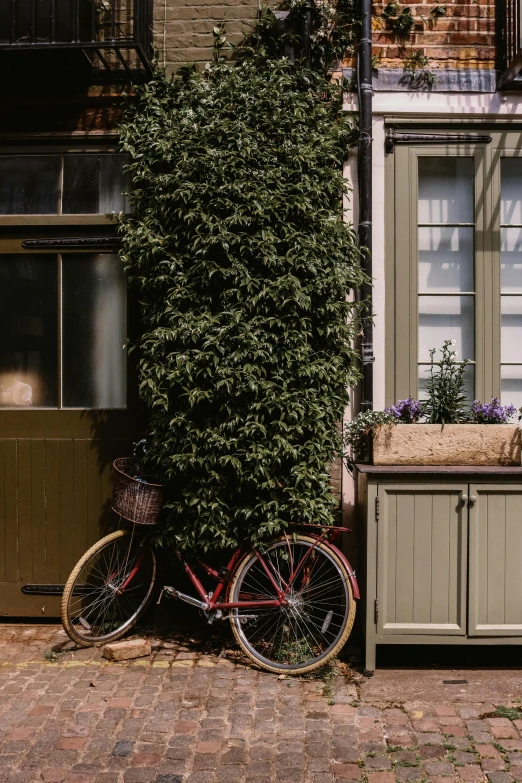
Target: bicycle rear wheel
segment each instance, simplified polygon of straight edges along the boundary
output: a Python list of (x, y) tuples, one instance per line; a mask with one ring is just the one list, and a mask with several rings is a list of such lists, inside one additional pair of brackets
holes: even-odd
[[(231, 625), (239, 645), (252, 660), (269, 671), (291, 674), (301, 674), (324, 665), (337, 654), (347, 640), (353, 626), (356, 606), (347, 570), (343, 562), (327, 542), (319, 543), (311, 537), (300, 535), (277, 539), (264, 550), (263, 557), (283, 593), (291, 579), (292, 571), (296, 572), (288, 593), (286, 606), (270, 607), (256, 607), (234, 610)], [(251, 602), (277, 599), (276, 591), (255, 553), (249, 553), (239, 565), (230, 588), (229, 601), (234, 603), (246, 601)], [(254, 619), (241, 619), (240, 614), (255, 615)]]
[(65, 631), (73, 641), (82, 646), (97, 646), (121, 637), (134, 625), (145, 610), (152, 596), (156, 572), (156, 559), (154, 553), (141, 537), (127, 531), (119, 530), (101, 539), (87, 551), (73, 570), (65, 586), (61, 608), (61, 618)]

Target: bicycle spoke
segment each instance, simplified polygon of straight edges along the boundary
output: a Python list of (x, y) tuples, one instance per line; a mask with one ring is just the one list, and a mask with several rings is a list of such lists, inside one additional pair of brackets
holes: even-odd
[(94, 641), (119, 635), (128, 625), (133, 624), (145, 605), (151, 592), (155, 571), (155, 562), (150, 550), (142, 547), (141, 541), (130, 534), (125, 534), (101, 546), (84, 564), (70, 590), (67, 608), (69, 620), (76, 633), (81, 639)]
[[(280, 607), (252, 609), (257, 620), (243, 624), (236, 622), (236, 630), (241, 642), (252, 657), (262, 663), (274, 663), (282, 669), (296, 669), (308, 667), (326, 656), (331, 649), (337, 644), (345, 629), (349, 608), (349, 598), (347, 581), (335, 558), (329, 555), (327, 545), (319, 545), (308, 539), (295, 541), (287, 537), (266, 549), (262, 554), (276, 581), (285, 596), (285, 600)], [(252, 558), (245, 567), (241, 580), (236, 589), (233, 600), (244, 600), (245, 595), (255, 604), (256, 596), (274, 597), (274, 589), (257, 558)], [(293, 567), (298, 569), (292, 574)]]

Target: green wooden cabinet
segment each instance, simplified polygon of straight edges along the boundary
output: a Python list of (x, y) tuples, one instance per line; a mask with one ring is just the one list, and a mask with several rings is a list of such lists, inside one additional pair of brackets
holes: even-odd
[(495, 484), (470, 484), (469, 537), (469, 583), (468, 634), (474, 637), (522, 636), (522, 483), (507, 486)]
[(467, 517), (464, 504), (461, 499), (466, 490), (465, 486), (438, 484), (425, 485), (384, 483), (378, 485), (379, 513), (377, 542), (379, 567), (377, 586), (378, 613), (377, 626), (380, 634), (437, 634), (466, 635), (466, 609)]
[(376, 644), (522, 644), (522, 468), (406, 468), (359, 466), (360, 528), (359, 532), (360, 552), (359, 572), (366, 617), (366, 669), (375, 669)]

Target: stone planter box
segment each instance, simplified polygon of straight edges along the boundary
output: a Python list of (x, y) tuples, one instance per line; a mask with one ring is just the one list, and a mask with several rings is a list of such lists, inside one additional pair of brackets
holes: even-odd
[(408, 465), (412, 466), (433, 465), (488, 466), (521, 466), (521, 431), (518, 424), (457, 424), (444, 426), (433, 424), (399, 424), (375, 428), (373, 439), (373, 465)]

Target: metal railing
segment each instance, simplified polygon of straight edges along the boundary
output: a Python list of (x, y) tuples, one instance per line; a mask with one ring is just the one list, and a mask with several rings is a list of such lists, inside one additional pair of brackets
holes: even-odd
[(521, 28), (522, 10), (521, 6), (522, 0), (497, 0), (496, 12), (497, 16), (497, 56), (498, 66), (501, 74), (498, 89), (522, 89), (522, 82), (517, 79), (522, 69), (522, 32)]
[(120, 67), (128, 71), (137, 68), (149, 69), (149, 54), (152, 17), (152, 0), (0, 0), (0, 50), (63, 49), (83, 49), (96, 68), (114, 70)]

